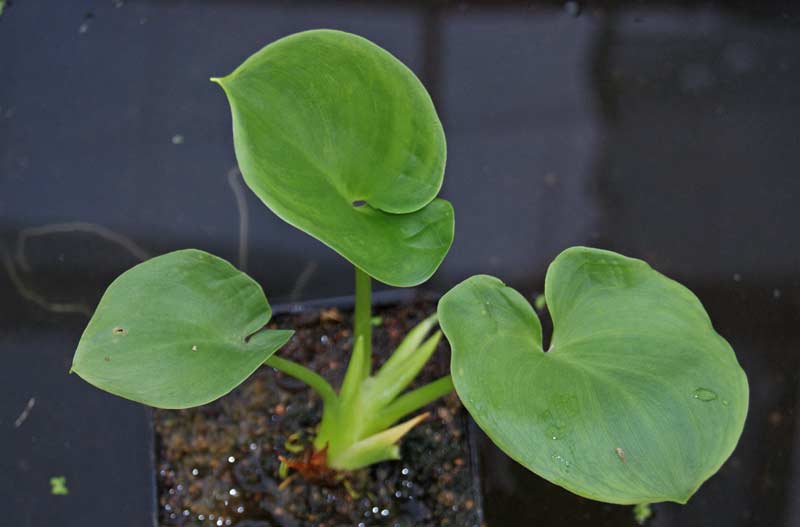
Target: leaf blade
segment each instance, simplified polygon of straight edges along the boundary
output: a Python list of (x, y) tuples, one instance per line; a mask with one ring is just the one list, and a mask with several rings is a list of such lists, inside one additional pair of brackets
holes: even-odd
[[(82, 336), (74, 357), (72, 370), (89, 383), (113, 394), (152, 406), (164, 408), (184, 408), (204, 404), (224, 395), (237, 386), (290, 338), (293, 332), (278, 330), (259, 331), (269, 320), (271, 310), (259, 285), (225, 261), (202, 251), (186, 250), (166, 254), (147, 261), (125, 272), (110, 285)], [(256, 333), (250, 341), (246, 339)]]
[(443, 129), (427, 92), (411, 71), (389, 53), (361, 37), (333, 30), (312, 30), (281, 38), (250, 57), (228, 77), (217, 80), (227, 94), (233, 116), (235, 153), (247, 184), (271, 210), (285, 221), (315, 237), (376, 279), (395, 286), (414, 286), (426, 280), (437, 269), (452, 243), (454, 226), (452, 205), (436, 197), (443, 182), (446, 148)]
[(641, 261), (597, 249), (572, 248), (559, 255), (548, 270), (545, 292), (554, 323), (553, 345), (548, 353), (542, 353), (538, 318), (524, 297), (490, 277), (472, 277), (446, 294), (439, 303), (440, 324), (453, 348), (452, 370), (456, 390), (476, 421), (507, 454), (539, 475), (582, 496), (603, 501), (628, 504), (663, 501), (685, 502), (707, 478), (714, 474), (731, 453), (741, 433), (747, 409), (747, 381), (729, 345), (714, 330), (701, 304), (689, 290), (660, 274)]

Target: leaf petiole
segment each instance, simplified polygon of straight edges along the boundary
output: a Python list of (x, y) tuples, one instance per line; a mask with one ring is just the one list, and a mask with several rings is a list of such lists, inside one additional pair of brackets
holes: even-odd
[(371, 293), (371, 276), (355, 266), (355, 291), (356, 297), (355, 301), (354, 326), (354, 343), (362, 338), (364, 349), (358, 365), (351, 364), (348, 369), (352, 367), (360, 368), (361, 373), (360, 380), (366, 379), (371, 374), (372, 338)]
[(305, 383), (320, 395), (325, 405), (332, 404), (336, 402), (337, 397), (335, 392), (328, 382), (321, 376), (309, 369), (290, 360), (284, 359), (273, 355), (262, 364), (276, 369)]

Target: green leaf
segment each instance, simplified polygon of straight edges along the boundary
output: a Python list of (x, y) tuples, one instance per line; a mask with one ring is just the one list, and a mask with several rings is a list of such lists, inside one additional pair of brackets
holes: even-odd
[(705, 480), (714, 474), (731, 454), (742, 431), (748, 404), (748, 382), (728, 343), (715, 332), (701, 303), (688, 289), (651, 269), (645, 262), (606, 251), (579, 247), (566, 250), (548, 268), (545, 285), (546, 302), (553, 318), (554, 333), (550, 350), (543, 354), (540, 321), (524, 297), (492, 276), (473, 276), (442, 297), (438, 308), (441, 326), (452, 347), (451, 369), (457, 394), (480, 426), (507, 455), (546, 479), (584, 497), (613, 503), (630, 504), (669, 501), (685, 503)]
[(653, 515), (651, 506), (647, 503), (643, 503), (634, 505), (633, 513), (635, 521), (640, 525), (644, 525)]
[(358, 337), (355, 342), (348, 367), (341, 387), (339, 396), (343, 405), (350, 405), (359, 396), (364, 380), (369, 374), (369, 372), (362, 371), (371, 365), (369, 359), (366, 355), (366, 347), (363, 337)]
[(392, 402), (414, 379), (426, 364), (436, 349), (441, 339), (442, 333), (438, 330), (408, 356), (401, 367), (391, 368), (388, 362), (384, 366), (375, 376), (364, 382), (364, 388), (369, 394), (369, 402), (375, 408), (381, 408)]
[(92, 385), (119, 396), (159, 408), (185, 408), (205, 404), (229, 392), (242, 382), (291, 337), (292, 331), (262, 329), (271, 317), (271, 309), (260, 286), (226, 261), (199, 250), (182, 250), (153, 258), (125, 272), (110, 285), (100, 302), (81, 339), (71, 369)]
[(391, 379), (402, 375), (410, 359), (415, 355), (422, 344), (425, 338), (438, 322), (437, 315), (434, 313), (413, 327), (408, 333), (380, 369), (376, 377), (387, 379)]
[(343, 452), (338, 454), (335, 458), (328, 458), (329, 466), (342, 470), (354, 470), (383, 461), (400, 459), (400, 451), (397, 442), (413, 428), (428, 417), (430, 413), (424, 413), (396, 426), (370, 436), (351, 445)]
[(67, 485), (65, 476), (55, 476), (50, 478), (51, 492), (52, 495), (69, 495), (69, 491)]
[(454, 220), (451, 203), (435, 198), (442, 184), (446, 153), (444, 132), (429, 95), (414, 74), (391, 54), (363, 38), (339, 31), (315, 30), (292, 35), (272, 43), (250, 57), (229, 76), (213, 80), (223, 87), (231, 106), (236, 155), (246, 183), (270, 209), (287, 222), (325, 243), (366, 273), (390, 285), (411, 286), (427, 280), (441, 263), (453, 240)]

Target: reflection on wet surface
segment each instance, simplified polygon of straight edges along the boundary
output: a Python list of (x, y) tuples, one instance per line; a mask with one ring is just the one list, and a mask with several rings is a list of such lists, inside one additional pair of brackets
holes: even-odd
[[(429, 287), (442, 291), (475, 272), (495, 274), (535, 299), (551, 258), (570, 244), (594, 245), (647, 259), (655, 268), (685, 283), (702, 299), (718, 331), (730, 341), (750, 379), (751, 408), (742, 441), (731, 459), (686, 506), (656, 504), (650, 526), (788, 526), (800, 524), (800, 434), (796, 426), (800, 329), (800, 240), (797, 236), (800, 152), (796, 123), (800, 120), (800, 17), (796, 8), (725, 9), (632, 3), (605, 10), (586, 4), (451, 3), (421, 4), (237, 2), (88, 2), (80, 9), (56, 1), (12, 3), (0, 18), (0, 139), (0, 352), (3, 356), (0, 443), (16, 456), (1, 459), (0, 496), (12, 496), (13, 525), (36, 526), (76, 516), (85, 524), (147, 525), (150, 481), (148, 416), (142, 408), (100, 393), (65, 374), (87, 316), (112, 278), (147, 256), (189, 246), (209, 250), (244, 267), (264, 285), (272, 303), (349, 294), (352, 271), (336, 254), (277, 219), (240, 183), (236, 172), (226, 103), (207, 77), (227, 72), (257, 47), (286, 34), (315, 26), (355, 31), (391, 50), (420, 75), (434, 97), (448, 136), (448, 164), (443, 194), (456, 208), (456, 243)], [(483, 440), (485, 506), (490, 525), (632, 525), (632, 510), (577, 498), (525, 471)], [(49, 478), (64, 475), (69, 482), (69, 496), (51, 496)]]

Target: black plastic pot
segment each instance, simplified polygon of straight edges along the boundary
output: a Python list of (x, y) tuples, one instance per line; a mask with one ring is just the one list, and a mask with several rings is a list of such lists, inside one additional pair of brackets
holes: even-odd
[[(477, 527), (484, 526), (477, 446), (469, 418), (454, 394), (427, 406), (430, 417), (401, 440), (401, 460), (378, 464), (352, 473), (327, 473), (310, 480), (298, 475), (280, 476), (280, 457), (302, 459), (320, 419), (321, 402), (304, 384), (269, 368), (262, 368), (238, 388), (218, 401), (199, 408), (179, 411), (156, 411), (156, 458), (159, 495), (159, 519), (161, 526), (217, 525), (303, 527), (337, 527), (342, 525), (408, 527)], [(295, 329), (296, 335), (278, 354), (304, 364), (328, 378), (335, 386), (340, 382), (352, 348), (351, 320), (352, 298), (346, 297), (276, 307), (276, 327)], [(375, 367), (385, 359), (411, 327), (435, 310), (435, 296), (408, 290), (377, 294), (375, 312), (382, 320), (374, 329)], [(420, 374), (418, 384), (428, 382), (449, 373), (449, 349), (444, 342)]]

